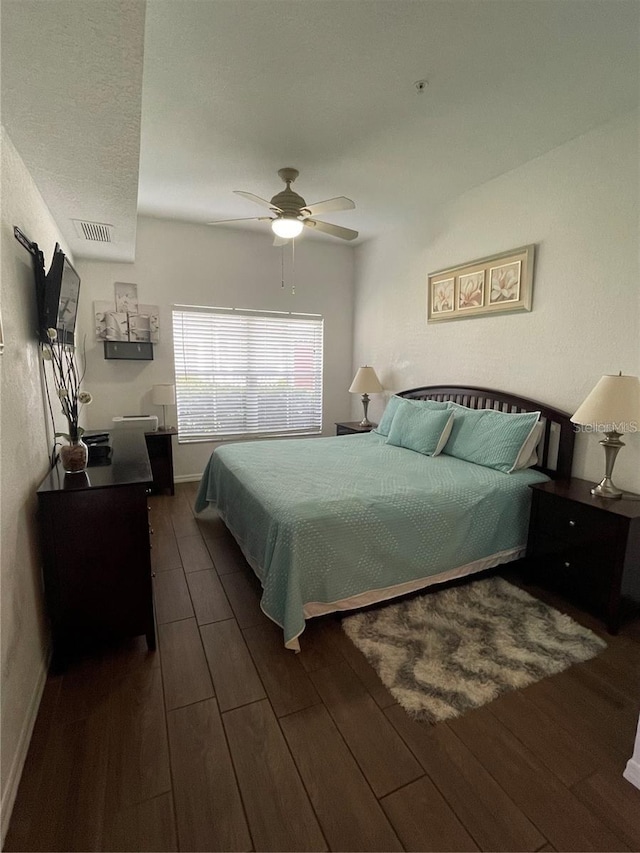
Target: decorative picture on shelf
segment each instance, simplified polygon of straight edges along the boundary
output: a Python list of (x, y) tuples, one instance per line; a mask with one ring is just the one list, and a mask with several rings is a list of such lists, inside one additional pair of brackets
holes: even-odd
[(442, 314), (454, 311), (454, 278), (447, 278), (445, 279), (432, 282), (431, 287), (431, 295), (433, 310), (433, 314)]
[(94, 301), (95, 329), (96, 339), (101, 340), (111, 340), (124, 341), (128, 340), (128, 323), (126, 313), (119, 313), (114, 310), (114, 304), (106, 301)]
[(533, 283), (534, 244), (434, 272), (429, 274), (427, 280), (427, 322), (451, 321), (458, 319), (483, 315), (531, 311)]
[(513, 302), (519, 300), (520, 284), (521, 261), (490, 268), (490, 304)]
[(148, 317), (150, 337), (145, 340), (149, 340), (155, 344), (159, 343), (159, 305), (138, 304), (138, 311), (139, 315), (146, 316)]
[(464, 275), (459, 276), (458, 299), (457, 306), (459, 310), (465, 310), (484, 306), (484, 283), (485, 277), (484, 270), (483, 270)]
[(150, 342), (150, 320), (149, 315), (143, 314), (128, 314), (129, 326), (129, 340), (137, 342)]
[[(128, 312), (117, 311), (114, 302), (102, 301), (94, 301), (95, 335), (97, 340), (144, 342), (159, 343), (159, 305), (136, 304), (136, 310)], [(127, 284), (126, 287), (136, 289), (136, 285)], [(117, 288), (122, 283), (115, 283)]]
[(138, 314), (138, 306), (137, 285), (131, 283), (115, 282), (115, 309), (117, 313), (134, 314)]

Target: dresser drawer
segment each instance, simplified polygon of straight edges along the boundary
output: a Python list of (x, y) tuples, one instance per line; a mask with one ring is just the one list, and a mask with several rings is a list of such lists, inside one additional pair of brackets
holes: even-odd
[(534, 498), (535, 526), (535, 540), (542, 538), (564, 545), (583, 544), (613, 539), (619, 534), (619, 519), (614, 515), (555, 496), (545, 495), (543, 500), (537, 493)]

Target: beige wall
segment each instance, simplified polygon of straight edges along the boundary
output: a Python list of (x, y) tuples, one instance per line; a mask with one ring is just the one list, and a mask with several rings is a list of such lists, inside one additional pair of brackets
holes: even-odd
[[(110, 426), (113, 415), (156, 414), (162, 419), (162, 409), (151, 404), (151, 389), (154, 384), (174, 382), (174, 373), (171, 310), (175, 303), (209, 306), (245, 308), (322, 314), (325, 318), (323, 403), (324, 433), (335, 434), (334, 422), (349, 415), (352, 349), (353, 264), (354, 249), (337, 241), (304, 239), (297, 244), (295, 258), (295, 295), (291, 287), (290, 249), (286, 252), (285, 287), (281, 287), (282, 252), (272, 245), (273, 237), (266, 227), (257, 232), (204, 226), (147, 218), (138, 219), (136, 261), (132, 264), (79, 261), (76, 265), (81, 276), (80, 327), (90, 330), (86, 341), (87, 369), (84, 387), (94, 395), (94, 401), (85, 412), (88, 427), (100, 429)], [(148, 362), (105, 361), (102, 342), (96, 341), (93, 332), (93, 300), (113, 300), (116, 280), (137, 283), (139, 302), (160, 306), (160, 343), (154, 346), (154, 361)], [(176, 477), (199, 477), (215, 445), (211, 443), (179, 445), (174, 438), (174, 464)], [(167, 409), (168, 422), (176, 424), (175, 409)]]
[[(575, 411), (603, 373), (640, 374), (640, 279), (638, 245), (638, 113), (632, 113), (598, 128), (467, 193), (411, 228), (370, 242), (357, 249), (354, 364), (373, 363), (385, 387), (391, 392), (426, 384), (455, 383), (502, 389), (540, 400), (571, 413)], [(429, 272), (531, 243), (537, 244), (532, 313), (472, 318), (446, 323), (426, 325), (426, 277)], [(627, 434), (614, 471), (618, 486), (640, 492), (640, 433)], [(577, 435), (574, 476), (599, 480), (604, 472), (604, 455), (594, 435)], [(371, 410), (377, 421), (385, 401), (381, 395), (374, 395)]]
[(0, 360), (0, 566), (1, 604), (1, 748), (2, 836), (5, 832), (45, 677), (48, 654), (48, 636), (42, 601), (41, 573), (36, 522), (36, 488), (47, 472), (48, 432), (40, 375), (34, 278), (29, 254), (13, 237), (13, 225), (17, 226), (44, 251), (46, 264), (50, 264), (56, 240), (67, 250), (56, 225), (20, 157), (3, 129), (2, 133), (1, 282), (1, 306), (5, 348)]

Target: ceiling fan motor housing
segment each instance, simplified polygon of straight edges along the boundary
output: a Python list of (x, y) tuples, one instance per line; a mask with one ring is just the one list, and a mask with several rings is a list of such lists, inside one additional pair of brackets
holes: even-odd
[(286, 216), (297, 217), (301, 209), (305, 207), (306, 203), (303, 197), (296, 193), (288, 187), (274, 196), (271, 200), (271, 204), (281, 209)]

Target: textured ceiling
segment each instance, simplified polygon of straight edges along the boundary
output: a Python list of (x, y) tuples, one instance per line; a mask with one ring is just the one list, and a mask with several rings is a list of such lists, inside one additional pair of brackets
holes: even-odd
[[(202, 223), (219, 218), (261, 215), (265, 211), (233, 193), (236, 188), (269, 198), (284, 187), (276, 173), (283, 166), (295, 166), (301, 173), (294, 187), (309, 202), (345, 194), (356, 201), (357, 210), (325, 215), (326, 220), (359, 230), (363, 239), (427, 213), (443, 201), (508, 170), (638, 105), (638, 3), (634, 0), (268, 0), (150, 0), (146, 8), (136, 0), (18, 0), (2, 0), (3, 121), (64, 232), (70, 217), (88, 217), (115, 224), (118, 242), (108, 249), (133, 254), (136, 202), (139, 213)], [(70, 240), (77, 255), (87, 255), (86, 244)], [(413, 83), (427, 77), (428, 88), (419, 95)], [(144, 74), (141, 82), (144, 32)]]
[[(133, 258), (138, 190), (145, 4), (126, 0), (2, 0), (2, 74), (1, 79), (2, 121), (72, 250), (79, 256), (124, 260)], [(112, 245), (81, 241), (76, 235), (72, 219), (86, 219), (114, 225)]]

